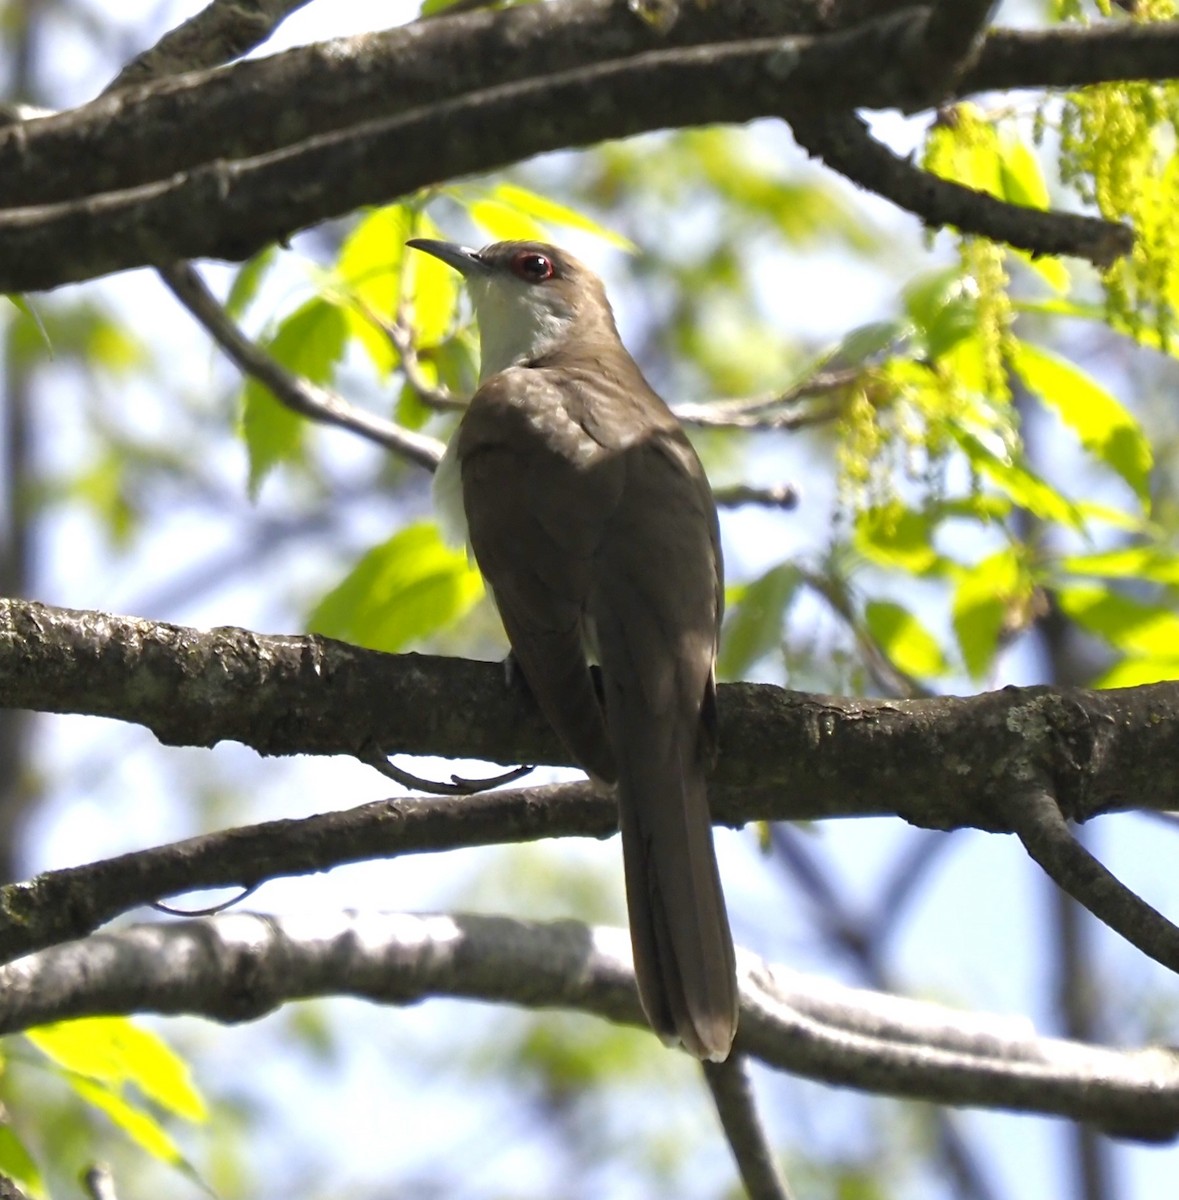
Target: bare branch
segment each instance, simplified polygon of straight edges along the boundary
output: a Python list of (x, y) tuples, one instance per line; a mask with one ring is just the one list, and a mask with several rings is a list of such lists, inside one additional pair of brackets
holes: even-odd
[(750, 1200), (791, 1200), (792, 1194), (777, 1163), (764, 1126), (758, 1115), (747, 1063), (744, 1057), (734, 1053), (723, 1063), (702, 1062), (702, 1069), (748, 1196)]
[(786, 510), (791, 510), (797, 507), (799, 500), (799, 493), (797, 487), (791, 483), (761, 487), (746, 485), (737, 485), (713, 490), (715, 501), (721, 508), (734, 508), (746, 505), (756, 505)]
[(438, 440), (403, 428), (395, 423), (355, 408), (338, 395), (290, 372), (241, 333), (212, 295), (192, 265), (179, 263), (159, 268), (159, 274), (176, 297), (213, 337), (235, 364), (245, 373), (265, 385), (279, 402), (296, 413), (318, 422), (337, 426), (358, 434), (408, 460), (433, 472), (445, 448)]
[(861, 186), (879, 194), (912, 212), (931, 228), (950, 226), (963, 232), (982, 235), (1038, 255), (1072, 255), (1085, 258), (1103, 268), (1133, 249), (1133, 232), (1126, 226), (1100, 219), (1056, 211), (1032, 209), (1004, 201), (989, 194), (933, 175), (874, 140), (862, 119), (853, 114), (791, 115), (789, 119), (797, 141), (811, 153)]
[[(620, 21), (606, 0), (559, 0), (551, 4), (429, 21), (383, 35), (310, 48), (124, 90), (76, 111), (0, 130), (0, 291), (48, 287), (118, 269), (200, 256), (240, 259), (315, 222), (458, 175), (495, 168), (545, 150), (583, 145), (653, 129), (789, 114), (813, 149), (845, 160), (848, 172), (933, 222), (974, 227), (1038, 253), (1076, 252), (1103, 263), (1129, 245), (1122, 228), (1034, 210), (1003, 212), (998, 202), (934, 179), (925, 197), (904, 165), (879, 159), (866, 166), (846, 130), (823, 129), (819, 119), (834, 108), (906, 105), (917, 93), (910, 50), (921, 8), (820, 36), (814, 5), (734, 6), (689, 6), (669, 36)], [(992, 34), (956, 94), (987, 88), (1079, 85), (1099, 79), (1172, 77), (1179, 39), (1175, 23), (1084, 31)], [(498, 64), (494, 82), (486, 77), (487, 62)]]
[(978, 59), (985, 43), (985, 30), (998, 0), (935, 0), (925, 22), (918, 53), (925, 59), (926, 69), (922, 73), (929, 90), (929, 101), (936, 104)]
[[(0, 599), (0, 706), (99, 715), (145, 725), (165, 744), (210, 746), (221, 740), (238, 740), (265, 754), (353, 754), (370, 741), (393, 753), (429, 754), (506, 763), (570, 763), (569, 756), (523, 690), (504, 687), (502, 665), (416, 654), (385, 655), (319, 637), (269, 636), (232, 628), (201, 631), (158, 622), (54, 608), (25, 601)], [(720, 822), (893, 814), (922, 826), (945, 829), (966, 826), (1005, 831), (1012, 827), (1000, 804), (1005, 778), (1017, 781), (1029, 760), (1053, 764), (1055, 789), (1078, 821), (1112, 810), (1179, 808), (1179, 681), (1110, 690), (1010, 688), (974, 696), (885, 701), (801, 694), (766, 684), (726, 684), (720, 689), (720, 757), (714, 777), (714, 815)]]
[(1004, 807), (1014, 831), (1030, 855), (1067, 894), (1141, 951), (1173, 972), (1179, 972), (1179, 928), (1117, 879), (1074, 836), (1052, 792), (1045, 786), (1032, 785), (1013, 791)]
[(218, 65), (234, 60), (265, 42), (286, 17), (307, 4), (310, 0), (212, 0), (204, 9), (162, 37), (155, 45), (127, 63), (105, 91), (113, 91), (161, 77)]
[[(236, 914), (176, 923), (139, 926), (40, 952), (0, 968), (0, 1031), (10, 1033), (49, 1021), (103, 1013), (197, 1014), (230, 1023), (256, 1019), (294, 999), (346, 994), (397, 1006), (445, 995), (533, 1007), (577, 1008), (610, 1020), (642, 1026), (626, 930), (586, 927), (570, 920), (549, 924), (475, 915), (335, 914), (321, 912), (297, 918)], [(941, 1006), (844, 987), (813, 976), (769, 967), (750, 954), (738, 956), (742, 998), (738, 1051), (803, 1077), (893, 1095), (916, 1096), (946, 1103), (1052, 1114), (1090, 1122), (1124, 1137), (1163, 1141), (1179, 1131), (1179, 1056), (1164, 1047), (1124, 1052), (1039, 1036), (1025, 1019), (958, 1012)]]

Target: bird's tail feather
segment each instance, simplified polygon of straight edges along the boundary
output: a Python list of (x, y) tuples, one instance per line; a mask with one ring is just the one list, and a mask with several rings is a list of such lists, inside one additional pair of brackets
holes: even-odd
[(720, 1061), (727, 1057), (736, 1031), (738, 1003), (733, 945), (714, 849), (705, 778), (698, 737), (699, 722), (657, 724), (646, 737), (636, 737), (633, 725), (626, 741), (633, 750), (618, 761), (620, 814), (629, 915), (640, 997), (651, 1026), (665, 1038), (681, 1041), (698, 1058)]

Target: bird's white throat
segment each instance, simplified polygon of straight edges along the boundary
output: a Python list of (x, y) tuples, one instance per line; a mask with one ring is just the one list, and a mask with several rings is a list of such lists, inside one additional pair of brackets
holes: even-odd
[(509, 279), (498, 278), (491, 283), (474, 278), (469, 281), (475, 305), (481, 345), (480, 384), (510, 366), (537, 358), (559, 346), (569, 334), (575, 317), (564, 298), (550, 290)]

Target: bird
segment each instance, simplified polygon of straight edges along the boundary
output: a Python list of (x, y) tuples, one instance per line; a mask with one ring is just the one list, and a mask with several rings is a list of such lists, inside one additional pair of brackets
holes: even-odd
[(477, 250), (435, 239), (415, 238), (406, 243), (460, 271), (468, 286), (480, 335), (481, 363), (478, 386), (436, 470), (434, 493), (442, 527), (467, 542), (501, 616), (514, 661), (547, 720), (577, 763), (599, 784), (616, 786), (631, 937), (640, 1002), (653, 1031), (702, 1060), (723, 1061), (730, 1053), (739, 1017), (733, 942), (713, 842), (706, 778), (718, 749), (715, 665), (723, 605), (723, 566), (715, 501), (702, 464), (676, 417), (648, 383), (621, 341), (603, 283), (571, 253), (541, 241), (501, 241)]

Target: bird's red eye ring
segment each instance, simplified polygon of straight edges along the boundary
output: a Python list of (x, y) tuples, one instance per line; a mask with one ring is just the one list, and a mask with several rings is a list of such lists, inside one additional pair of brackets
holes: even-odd
[(529, 283), (540, 283), (552, 278), (555, 272), (553, 263), (546, 255), (533, 251), (520, 251), (511, 260), (511, 270), (520, 279)]

